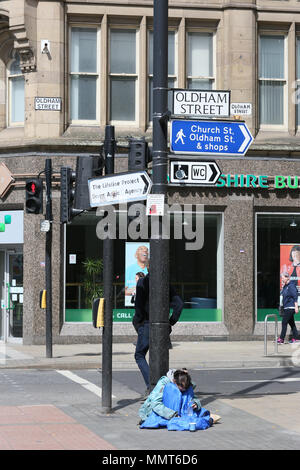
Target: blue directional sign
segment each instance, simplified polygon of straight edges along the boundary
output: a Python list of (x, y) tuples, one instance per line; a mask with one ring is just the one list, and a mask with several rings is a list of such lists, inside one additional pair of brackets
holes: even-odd
[(217, 155), (244, 156), (253, 140), (253, 138), (247, 126), (244, 122), (234, 121), (213, 121), (171, 120), (170, 149), (175, 154)]

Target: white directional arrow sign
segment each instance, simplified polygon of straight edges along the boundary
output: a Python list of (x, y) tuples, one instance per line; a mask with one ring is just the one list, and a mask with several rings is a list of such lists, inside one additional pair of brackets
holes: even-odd
[(187, 161), (170, 161), (170, 183), (178, 183), (192, 185), (213, 185), (217, 182), (221, 172), (216, 162)]
[(88, 182), (90, 202), (90, 207), (96, 207), (114, 204), (120, 204), (147, 199), (147, 196), (150, 191), (152, 186), (152, 182), (146, 171), (138, 171), (140, 172), (122, 173), (91, 179)]
[(244, 136), (244, 140), (238, 150), (238, 153), (244, 154), (245, 150), (252, 141), (253, 139), (251, 135), (247, 129), (242, 125), (239, 125), (240, 130)]
[(178, 154), (183, 154), (212, 155), (217, 155), (244, 156), (253, 140), (253, 138), (247, 126), (244, 122), (234, 121), (202, 121), (182, 120), (171, 120), (170, 145), (171, 152)]

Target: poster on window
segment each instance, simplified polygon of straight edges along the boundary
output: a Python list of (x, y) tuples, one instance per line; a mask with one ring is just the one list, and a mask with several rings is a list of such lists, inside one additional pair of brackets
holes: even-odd
[[(290, 276), (290, 282), (294, 282), (297, 288), (298, 292), (298, 303), (300, 300), (300, 244), (293, 243), (295, 244), (280, 244), (280, 275), (284, 272), (287, 272)], [(280, 289), (282, 288), (281, 277), (280, 277)]]
[(141, 277), (145, 276), (148, 272), (149, 260), (149, 243), (133, 242), (126, 242), (125, 247), (125, 306), (133, 307), (135, 303), (135, 293), (137, 280)]

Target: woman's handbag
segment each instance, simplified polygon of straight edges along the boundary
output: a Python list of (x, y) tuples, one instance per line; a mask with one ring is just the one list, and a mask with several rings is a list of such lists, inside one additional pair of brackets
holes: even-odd
[(284, 310), (283, 306), (279, 306), (279, 314), (282, 318), (284, 314)]

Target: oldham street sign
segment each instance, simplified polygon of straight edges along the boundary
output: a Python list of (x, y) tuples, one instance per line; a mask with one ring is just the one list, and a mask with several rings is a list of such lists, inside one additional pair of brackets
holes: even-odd
[(205, 121), (200, 120), (196, 121), (192, 120), (171, 120), (170, 145), (170, 151), (176, 154), (212, 155), (225, 156), (244, 156), (253, 140), (253, 138), (246, 124), (240, 121)]
[(152, 186), (152, 182), (146, 171), (140, 171), (138, 172), (131, 172), (105, 176), (88, 180), (89, 195), (91, 207), (96, 207), (108, 205), (127, 203), (140, 200), (146, 200)]
[(182, 89), (173, 89), (173, 116), (202, 118), (213, 117), (230, 117), (230, 91), (206, 90)]
[(194, 161), (181, 161), (175, 160), (170, 162), (170, 183), (177, 183), (191, 185), (211, 185), (211, 186), (216, 184), (221, 173), (220, 169), (217, 164), (218, 163), (212, 161), (208, 162)]

